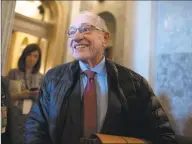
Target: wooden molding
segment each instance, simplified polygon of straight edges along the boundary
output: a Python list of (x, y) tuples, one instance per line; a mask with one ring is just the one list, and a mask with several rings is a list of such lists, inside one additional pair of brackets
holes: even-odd
[(14, 21), (13, 28), (15, 31), (18, 31), (30, 34), (38, 37), (45, 38), (47, 39), (48, 37), (48, 33), (52, 27), (53, 25), (53, 24), (40, 21), (40, 20), (33, 19), (22, 15), (17, 13), (15, 13), (15, 17)]

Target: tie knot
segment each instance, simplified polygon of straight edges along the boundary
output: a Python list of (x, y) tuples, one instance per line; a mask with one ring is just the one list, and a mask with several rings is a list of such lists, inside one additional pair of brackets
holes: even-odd
[(87, 70), (84, 72), (88, 78), (89, 79), (94, 79), (95, 72)]

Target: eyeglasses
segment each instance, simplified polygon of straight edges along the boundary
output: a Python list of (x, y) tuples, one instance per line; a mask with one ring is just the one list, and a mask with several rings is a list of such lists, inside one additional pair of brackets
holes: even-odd
[(67, 32), (67, 34), (66, 32), (67, 36), (71, 38), (72, 37), (74, 37), (72, 36), (76, 33), (77, 29), (81, 34), (85, 34), (89, 33), (94, 30), (99, 30), (105, 32), (104, 30), (95, 26), (91, 25), (85, 25), (78, 28), (72, 27), (70, 27), (70, 28)]

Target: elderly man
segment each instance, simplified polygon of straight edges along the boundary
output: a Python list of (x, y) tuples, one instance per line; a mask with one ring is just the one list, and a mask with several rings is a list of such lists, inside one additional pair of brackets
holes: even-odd
[(162, 108), (145, 79), (138, 74), (105, 58), (103, 54), (107, 43), (109, 39), (109, 35), (104, 20), (92, 12), (83, 12), (73, 21), (66, 35), (69, 37), (69, 47), (73, 56), (76, 60), (72, 62), (59, 66), (48, 71), (45, 77), (41, 88), (39, 100), (30, 111), (27, 122), (26, 127), (25, 144), (78, 144), (81, 137), (87, 137), (93, 133), (98, 133), (123, 136), (134, 137), (146, 140), (151, 142), (154, 144), (176, 144), (174, 133), (170, 126), (168, 119)]

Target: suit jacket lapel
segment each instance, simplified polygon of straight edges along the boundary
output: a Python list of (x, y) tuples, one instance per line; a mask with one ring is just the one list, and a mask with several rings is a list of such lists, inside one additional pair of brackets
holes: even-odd
[[(58, 143), (63, 133), (65, 119), (67, 118), (68, 108), (69, 104), (69, 100), (72, 90), (74, 86), (73, 84), (75, 83), (77, 77), (76, 77), (79, 70), (79, 66), (77, 61), (73, 61), (75, 62), (70, 63), (68, 68), (68, 72), (66, 69), (65, 72), (66, 73), (61, 73), (62, 77), (63, 76), (60, 80), (60, 83), (62, 83), (62, 81), (66, 81), (67, 82), (63, 82), (65, 87), (63, 87), (60, 89), (64, 92), (59, 91), (61, 92), (57, 93), (53, 95), (58, 97), (60, 102), (57, 103), (56, 109), (53, 110), (57, 112), (55, 118), (57, 118), (55, 122), (55, 130), (58, 132), (53, 132), (54, 137), (52, 138), (55, 144)], [(59, 135), (60, 133), (61, 135)], [(54, 138), (56, 139), (53, 139)]]
[(80, 125), (81, 124), (79, 120), (81, 117), (82, 102), (81, 97), (81, 92), (80, 81), (80, 77), (77, 81), (75, 86), (74, 87), (70, 96), (70, 102), (69, 104), (71, 116), (73, 124), (78, 125)]
[(54, 91), (56, 91), (55, 94), (53, 90), (53, 94), (55, 98), (56, 97), (58, 98), (60, 102), (58, 102), (56, 107), (55, 107), (58, 112), (56, 115), (60, 116), (61, 114), (60, 115), (62, 108), (62, 107), (68, 99), (70, 95), (71, 90), (74, 85), (74, 83), (76, 83), (77, 74), (79, 69), (78, 63), (75, 61), (71, 63), (70, 62), (68, 70), (66, 70), (63, 72), (61, 72), (62, 77), (61, 78), (59, 77), (57, 78), (57, 82), (54, 83), (59, 83), (59, 87), (56, 88), (58, 89)]
[(128, 112), (128, 107), (127, 103), (125, 108), (125, 102), (126, 100), (124, 96), (120, 91), (118, 85), (118, 73), (117, 69), (115, 65), (112, 61), (108, 60), (106, 60), (106, 66), (108, 78), (108, 108), (105, 121), (104, 122), (103, 126), (101, 130), (101, 133), (105, 133), (112, 134), (118, 133), (118, 130), (122, 132), (121, 127), (115, 126), (119, 124), (124, 120), (120, 119), (122, 118), (122, 114), (125, 112), (124, 110), (126, 109), (126, 112)]
[(108, 107), (105, 120), (103, 126), (101, 130), (101, 133), (111, 134), (109, 133), (115, 131), (113, 130), (115, 121), (117, 121), (118, 116), (121, 112), (121, 104), (116, 95), (117, 95), (116, 90), (115, 92), (115, 87), (113, 79), (110, 78), (112, 77), (108, 77)]
[(65, 123), (63, 127), (64, 129), (62, 139), (62, 143), (78, 143), (82, 134), (82, 106), (81, 95), (80, 74), (80, 70), (79, 68), (73, 76), (74, 79), (73, 84), (70, 89), (68, 94), (67, 107), (67, 112), (66, 110), (67, 115), (64, 119), (63, 117), (63, 121), (65, 121)]

